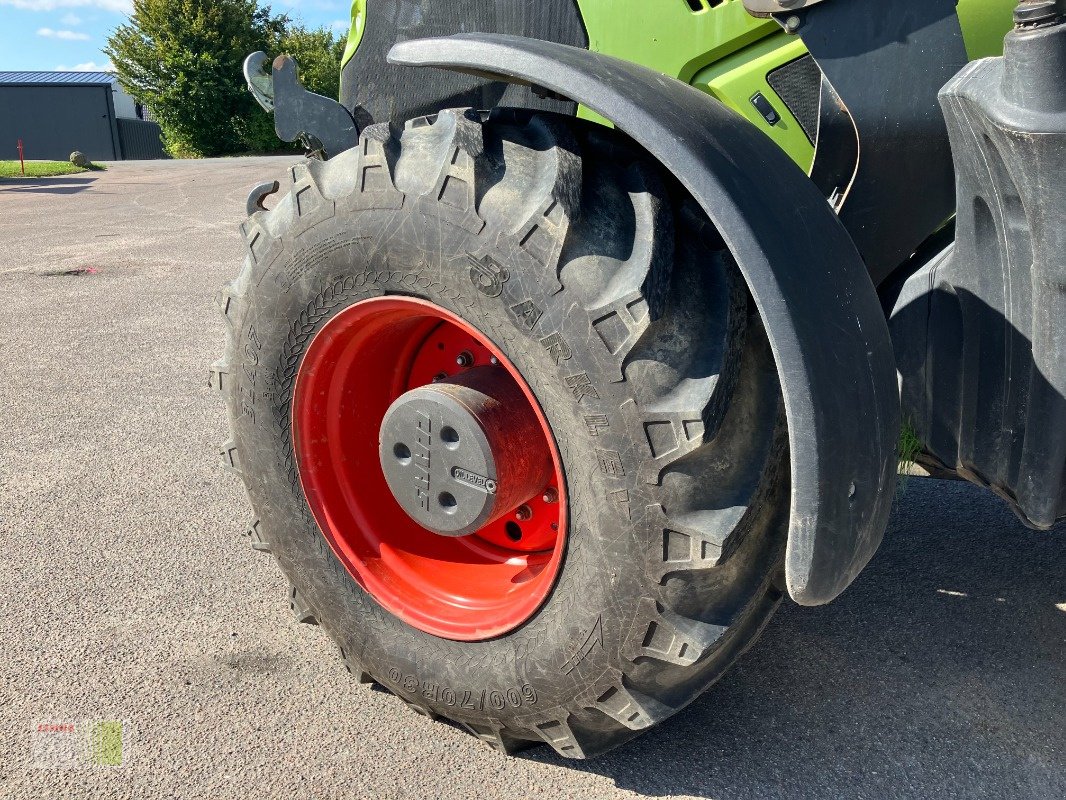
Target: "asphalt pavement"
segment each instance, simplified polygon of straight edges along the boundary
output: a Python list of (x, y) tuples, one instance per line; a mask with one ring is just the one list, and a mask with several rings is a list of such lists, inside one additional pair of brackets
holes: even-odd
[[(252, 551), (244, 534), (249, 512), (239, 481), (221, 470), (216, 451), (225, 431), (222, 403), (206, 386), (207, 367), (222, 350), (222, 322), (212, 298), (243, 258), (237, 230), (251, 186), (280, 175), (292, 158), (122, 163), (103, 173), (0, 184), (0, 797), (635, 798), (1060, 798), (1066, 797), (1066, 530), (1039, 533), (1024, 528), (998, 498), (968, 484), (911, 478), (900, 497), (882, 549), (851, 589), (824, 609), (784, 605), (762, 638), (714, 688), (677, 717), (628, 746), (592, 762), (565, 762), (545, 747), (507, 759), (457, 729), (419, 717), (395, 697), (353, 682), (324, 633), (292, 619), (280, 570), (269, 556)], [(40, 742), (56, 734), (40, 724), (82, 724), (86, 719), (123, 721), (124, 766), (49, 767)]]

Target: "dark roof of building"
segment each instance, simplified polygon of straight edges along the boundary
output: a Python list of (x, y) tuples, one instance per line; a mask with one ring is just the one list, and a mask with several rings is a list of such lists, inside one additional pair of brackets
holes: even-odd
[(116, 81), (116, 76), (111, 73), (99, 71), (88, 72), (78, 71), (0, 71), (0, 84), (45, 85), (70, 85), (74, 84), (89, 85), (110, 85)]

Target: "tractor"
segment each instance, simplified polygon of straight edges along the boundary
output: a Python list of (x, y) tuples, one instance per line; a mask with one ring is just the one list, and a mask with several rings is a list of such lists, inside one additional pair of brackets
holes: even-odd
[(254, 549), (273, 553), (286, 577), (295, 618), (324, 628), (357, 682), (387, 688), (418, 713), (451, 721), (505, 754), (544, 743), (566, 758), (590, 758), (628, 741), (692, 703), (752, 644), (780, 603), (828, 604), (850, 585), (879, 547), (896, 494), (902, 432), (910, 460), (931, 474), (970, 480), (1000, 495), (1027, 526), (1049, 530), (1066, 512), (1066, 2), (1059, 0), (382, 0), (355, 0), (339, 101), (306, 91), (293, 58), (249, 55), (244, 76), (282, 138), (308, 150), (284, 180), (260, 184), (248, 197), (243, 268), (219, 293), (227, 340), (209, 382), (224, 395), (231, 432), (222, 460), (243, 479), (253, 512), (248, 532)]

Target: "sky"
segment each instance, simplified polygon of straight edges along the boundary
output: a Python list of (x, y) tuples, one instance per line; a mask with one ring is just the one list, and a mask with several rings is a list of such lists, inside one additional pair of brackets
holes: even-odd
[[(103, 51), (109, 32), (125, 21), (132, 8), (132, 0), (0, 0), (0, 70), (98, 70), (111, 67)], [(327, 26), (345, 32), (349, 24), (350, 0), (274, 0), (269, 3), (275, 12), (283, 12), (311, 27)]]

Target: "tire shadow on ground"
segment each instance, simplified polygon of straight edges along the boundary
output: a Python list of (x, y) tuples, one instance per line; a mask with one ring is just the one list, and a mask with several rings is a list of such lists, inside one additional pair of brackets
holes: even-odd
[(49, 178), (0, 178), (0, 193), (22, 193), (67, 195), (80, 193), (90, 188), (97, 179), (95, 176), (89, 177), (58, 176)]
[(565, 761), (544, 747), (523, 757), (608, 776), (620, 787), (653, 797), (676, 794), (730, 800), (745, 798), (937, 797), (1062, 798), (1066, 790), (1066, 524), (1046, 533), (1027, 530), (997, 497), (966, 483), (911, 479), (899, 500), (883, 545), (868, 568), (842, 597), (824, 608), (800, 608), (786, 601), (761, 639), (718, 684), (675, 718), (629, 745), (591, 762)]

